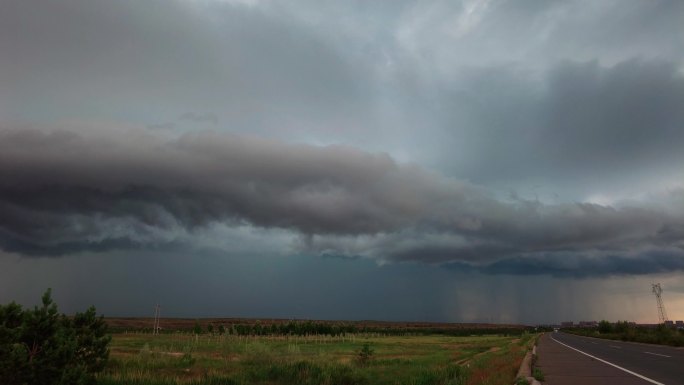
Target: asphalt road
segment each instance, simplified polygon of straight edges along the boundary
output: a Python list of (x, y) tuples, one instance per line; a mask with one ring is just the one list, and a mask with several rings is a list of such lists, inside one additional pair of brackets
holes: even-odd
[(599, 339), (579, 336), (558, 332), (550, 334), (551, 339), (590, 355), (633, 372), (653, 381), (667, 385), (684, 384), (684, 349), (664, 346)]

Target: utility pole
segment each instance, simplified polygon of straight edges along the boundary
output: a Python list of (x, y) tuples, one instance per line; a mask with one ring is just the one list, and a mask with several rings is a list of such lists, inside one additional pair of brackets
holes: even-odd
[(657, 284), (652, 284), (652, 291), (656, 297), (657, 303), (659, 323), (664, 324), (668, 319), (661, 295), (662, 293), (662, 289), (660, 283), (655, 283)]
[(157, 335), (159, 330), (160, 307), (160, 306), (158, 303), (155, 307), (154, 325), (153, 328), (153, 335)]

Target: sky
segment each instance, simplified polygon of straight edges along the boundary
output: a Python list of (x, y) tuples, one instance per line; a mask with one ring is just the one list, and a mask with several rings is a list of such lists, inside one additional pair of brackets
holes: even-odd
[(0, 302), (36, 303), (47, 286), (66, 313), (93, 305), (107, 316), (151, 316), (158, 302), (165, 316), (405, 320), (464, 322), (540, 323), (606, 319), (657, 323), (656, 303), (650, 285), (660, 281), (669, 318), (684, 319), (684, 33), (684, 3), (677, 1), (344, 1), (194, 0), (64, 0), (0, 1)]

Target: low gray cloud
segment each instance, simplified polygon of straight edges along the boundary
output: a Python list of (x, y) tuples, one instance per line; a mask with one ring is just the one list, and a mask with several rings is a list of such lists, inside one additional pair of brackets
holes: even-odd
[(684, 212), (681, 205), (684, 192), (675, 189), (656, 201), (628, 202), (613, 207), (589, 203), (544, 204), (538, 201), (499, 199), (482, 187), (445, 177), (415, 165), (398, 163), (386, 154), (373, 154), (346, 146), (316, 146), (206, 131), (174, 136), (133, 128), (116, 130), (87, 126), (66, 129), (5, 129), (0, 132), (0, 244), (3, 249), (27, 255), (59, 255), (77, 251), (178, 246), (191, 243), (214, 224), (285, 230), (300, 238), (292, 250), (314, 254), (372, 258), (384, 262), (414, 261), (432, 264), (463, 263), (486, 272), (567, 274), (571, 275), (644, 273), (683, 268), (682, 253), (684, 246)]
[(684, 145), (684, 111), (684, 79), (678, 61), (629, 59), (609, 66), (598, 62), (563, 61), (539, 72), (505, 65), (470, 69), (458, 80), (439, 87), (436, 95), (424, 95), (425, 99), (417, 107), (433, 103), (430, 109), (422, 110), (418, 107), (411, 111), (416, 127), (423, 121), (440, 120), (438, 135), (426, 135), (416, 132), (413, 140), (422, 144), (416, 152), (426, 149), (421, 157), (447, 174), (466, 177), (480, 184), (523, 188), (527, 185), (540, 184), (557, 189), (564, 197), (578, 199), (598, 190), (614, 192), (648, 188), (647, 184), (680, 178), (684, 152), (677, 150)]
[(309, 27), (288, 14), (221, 1), (194, 2), (181, 0), (123, 1), (100, 1), (69, 0), (59, 4), (41, 1), (0, 3), (0, 50), (6, 53), (0, 57), (0, 111), (5, 119), (33, 119), (37, 114), (50, 120), (81, 118), (86, 110), (100, 119), (131, 119), (140, 122), (156, 122), (160, 119), (178, 118), (185, 123), (205, 123), (228, 122), (238, 130), (271, 133), (274, 129), (295, 130), (291, 126), (303, 127), (351, 126), (350, 119), (358, 125), (357, 116), (369, 116), (368, 96), (371, 85), (362, 66), (353, 65), (338, 49)]
[(198, 123), (210, 123), (214, 125), (217, 125), (219, 121), (217, 116), (213, 113), (205, 113), (187, 112), (180, 115), (178, 119), (180, 121), (188, 121)]
[(147, 125), (147, 128), (154, 130), (172, 130), (176, 128), (176, 124), (172, 122), (165, 122), (163, 123), (159, 123)]

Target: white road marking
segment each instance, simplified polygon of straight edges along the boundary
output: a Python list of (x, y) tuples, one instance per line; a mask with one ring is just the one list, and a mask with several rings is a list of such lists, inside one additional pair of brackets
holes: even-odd
[(556, 342), (566, 347), (604, 363), (614, 367), (618, 369), (633, 375), (644, 380), (657, 385), (666, 385), (662, 383), (657, 381), (656, 381), (644, 376), (612, 363), (592, 355), (584, 352), (578, 349), (572, 347), (564, 343), (557, 340), (551, 336), (550, 338)]
[(649, 352), (644, 352), (644, 353), (653, 355), (658, 356), (664, 357), (671, 358), (671, 356), (662, 354), (655, 353)]
[(597, 343), (592, 341), (591, 343), (593, 344), (597, 344)]
[(617, 349), (621, 349), (621, 347), (613, 345), (609, 345), (609, 347)]

